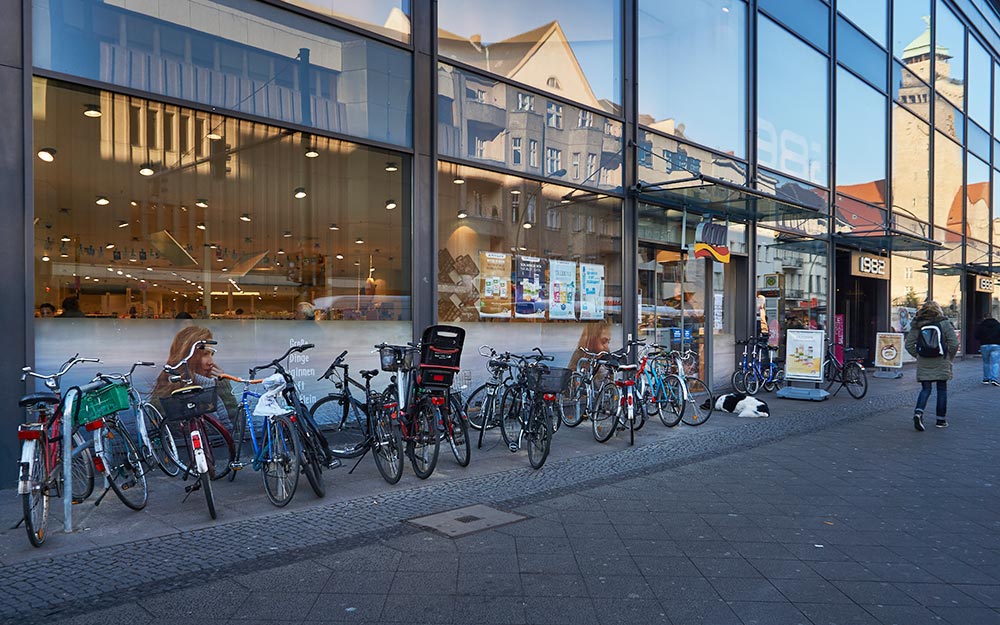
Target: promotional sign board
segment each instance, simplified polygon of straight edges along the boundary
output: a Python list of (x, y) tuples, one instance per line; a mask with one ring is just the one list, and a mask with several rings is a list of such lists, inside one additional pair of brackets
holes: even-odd
[(516, 299), (514, 304), (515, 318), (544, 318), (547, 302), (545, 291), (544, 271), (545, 259), (528, 256), (518, 256), (515, 277), (516, 281), (515, 286)]
[(823, 381), (823, 369), (825, 332), (821, 330), (788, 329), (786, 341), (787, 352), (785, 375), (786, 380)]
[(605, 282), (603, 265), (580, 263), (580, 283), (581, 287), (580, 300), (580, 320), (603, 320), (605, 315), (604, 304)]
[(875, 363), (876, 367), (897, 368), (901, 368), (903, 363), (903, 357), (904, 349), (903, 347), (904, 335), (899, 333), (876, 333), (876, 344)]
[(480, 299), (478, 305), (479, 316), (483, 318), (490, 317), (510, 317), (512, 312), (511, 292), (510, 287), (511, 265), (511, 258), (509, 254), (493, 252), (480, 252)]
[(569, 261), (549, 260), (549, 319), (575, 319), (575, 301), (576, 295), (577, 263)]

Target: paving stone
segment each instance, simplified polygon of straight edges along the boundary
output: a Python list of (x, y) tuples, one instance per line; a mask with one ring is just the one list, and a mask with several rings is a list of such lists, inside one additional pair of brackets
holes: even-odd
[(813, 625), (879, 625), (877, 618), (860, 606), (849, 604), (815, 603), (796, 604), (796, 608), (806, 615)]
[(812, 621), (791, 603), (783, 602), (739, 601), (731, 601), (728, 606), (737, 614), (745, 625), (813, 625)]

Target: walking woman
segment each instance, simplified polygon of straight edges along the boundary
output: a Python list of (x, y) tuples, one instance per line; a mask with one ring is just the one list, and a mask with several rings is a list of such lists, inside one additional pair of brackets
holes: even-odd
[[(905, 349), (917, 359), (917, 367), (916, 376), (922, 387), (918, 396), (913, 418), (914, 426), (917, 431), (924, 431), (922, 417), (932, 389), (932, 383), (936, 383), (936, 428), (947, 428), (947, 381), (952, 378), (952, 361), (958, 351), (958, 339), (952, 323), (946, 318), (940, 305), (933, 301), (927, 301), (917, 312), (905, 337)], [(921, 330), (926, 327), (929, 331), (921, 336)], [(931, 326), (936, 326), (939, 330), (935, 333)], [(937, 345), (934, 345), (936, 335)]]

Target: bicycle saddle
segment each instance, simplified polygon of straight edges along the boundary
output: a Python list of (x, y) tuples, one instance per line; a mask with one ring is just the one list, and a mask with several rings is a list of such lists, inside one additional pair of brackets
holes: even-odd
[(379, 370), (372, 369), (374, 370), (362, 370), (358, 372), (363, 378), (367, 380), (372, 378), (379, 374)]
[(39, 392), (26, 395), (20, 398), (18, 406), (23, 408), (37, 404), (46, 404), (55, 405), (60, 403), (60, 397), (57, 393), (43, 392)]

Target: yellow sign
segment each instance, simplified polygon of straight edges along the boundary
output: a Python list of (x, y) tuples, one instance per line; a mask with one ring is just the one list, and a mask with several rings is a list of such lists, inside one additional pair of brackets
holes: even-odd
[(897, 368), (902, 368), (903, 348), (903, 343), (904, 335), (900, 333), (876, 333), (876, 344), (875, 363), (876, 367)]
[(790, 380), (795, 379), (800, 380), (819, 381), (823, 379), (822, 365), (825, 354), (824, 346), (825, 332), (821, 330), (812, 330), (790, 329), (786, 335), (786, 348), (787, 348), (785, 377)]

